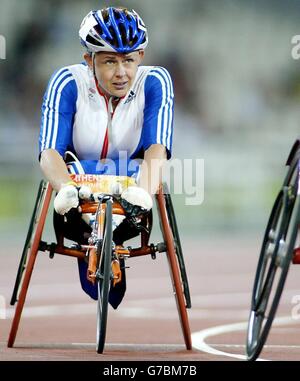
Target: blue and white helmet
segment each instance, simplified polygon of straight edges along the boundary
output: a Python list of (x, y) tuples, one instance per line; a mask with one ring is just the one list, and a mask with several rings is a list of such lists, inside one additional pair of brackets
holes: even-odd
[(141, 49), (145, 49), (148, 43), (148, 34), (144, 23), (140, 16), (133, 10), (129, 12), (127, 9), (121, 8), (108, 7), (97, 11), (90, 11), (83, 20), (80, 27), (79, 34), (82, 45), (86, 48), (88, 52), (93, 53), (104, 51), (108, 52), (129, 53)]

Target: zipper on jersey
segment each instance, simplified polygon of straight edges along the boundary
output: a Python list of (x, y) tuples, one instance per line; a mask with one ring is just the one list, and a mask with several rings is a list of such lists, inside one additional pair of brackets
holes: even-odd
[[(110, 141), (111, 143), (112, 141), (112, 120), (115, 110), (113, 109), (113, 105), (112, 102), (114, 97), (112, 95), (108, 100), (105, 94), (101, 91), (100, 87), (96, 78), (95, 79), (96, 87), (98, 91), (99, 94), (104, 98), (107, 110), (108, 118), (107, 126), (102, 149), (101, 153), (100, 158), (101, 161), (105, 159), (107, 156)], [(117, 105), (116, 105), (115, 109), (116, 109)]]
[(113, 141), (112, 140), (112, 119), (114, 112), (112, 104), (112, 100), (113, 98), (111, 96), (108, 102), (107, 101), (106, 96), (105, 98), (107, 107), (108, 119), (105, 137), (104, 140), (104, 142), (100, 158), (101, 161), (107, 157), (109, 142)]

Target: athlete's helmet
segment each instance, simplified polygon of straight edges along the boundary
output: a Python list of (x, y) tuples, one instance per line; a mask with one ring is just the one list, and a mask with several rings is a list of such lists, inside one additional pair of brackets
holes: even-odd
[(119, 8), (110, 7), (95, 11), (90, 11), (82, 21), (79, 32), (81, 43), (90, 53), (104, 51), (108, 52), (129, 53), (141, 49), (145, 49), (148, 43), (148, 35), (147, 30), (143, 21), (140, 17), (134, 10), (130, 11), (124, 8)]

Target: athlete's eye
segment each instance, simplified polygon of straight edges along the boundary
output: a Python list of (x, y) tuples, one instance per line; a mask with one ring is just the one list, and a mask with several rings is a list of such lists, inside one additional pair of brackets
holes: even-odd
[(134, 59), (130, 58), (128, 58), (127, 57), (126, 62), (130, 63), (134, 62)]
[(115, 61), (111, 60), (107, 60), (106, 59), (105, 64), (111, 65), (115, 63)]

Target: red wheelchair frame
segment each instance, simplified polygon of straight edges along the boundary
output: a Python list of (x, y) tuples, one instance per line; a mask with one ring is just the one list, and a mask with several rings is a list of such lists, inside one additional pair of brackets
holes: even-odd
[[(98, 209), (97, 220), (99, 227), (99, 235), (96, 246), (91, 249), (83, 245), (76, 247), (68, 247), (64, 245), (64, 238), (61, 232), (56, 232), (57, 243), (49, 243), (42, 241), (42, 235), (48, 211), (51, 201), (53, 190), (50, 183), (41, 180), (27, 236), (21, 257), (10, 305), (17, 303), (8, 341), (8, 347), (13, 347), (17, 333), (31, 277), (38, 252), (48, 252), (51, 259), (55, 253), (77, 258), (85, 258), (87, 249), (90, 249), (89, 253), (97, 256), (94, 266), (94, 274), (100, 274), (98, 283), (103, 285), (103, 289), (99, 289), (97, 329), (97, 352), (102, 353), (104, 349), (106, 329), (107, 309), (107, 296), (108, 290), (103, 282), (106, 277), (108, 286), (109, 280), (118, 276), (112, 265), (112, 237), (109, 233), (111, 222), (111, 216), (107, 213), (126, 214), (121, 206), (109, 196), (103, 198), (101, 202), (86, 202), (81, 205), (83, 213), (95, 213)], [(191, 336), (187, 308), (191, 308), (191, 299), (180, 239), (171, 197), (165, 184), (162, 183), (156, 196), (159, 220), (163, 241), (155, 245), (149, 243), (152, 226), (152, 212), (142, 219), (142, 224), (147, 228), (140, 232), (141, 246), (137, 248), (126, 248), (114, 247), (114, 257), (122, 256), (128, 258), (147, 255), (151, 255), (154, 260), (157, 253), (165, 252), (167, 256), (174, 293), (185, 345), (187, 350), (192, 350)], [(89, 266), (93, 262), (90, 254), (89, 259)], [(109, 252), (104, 255), (104, 251)], [(99, 212), (103, 210), (104, 214)], [(105, 256), (109, 258), (105, 260)]]

